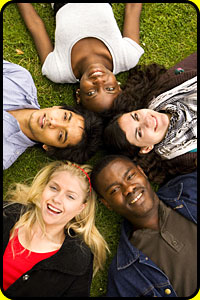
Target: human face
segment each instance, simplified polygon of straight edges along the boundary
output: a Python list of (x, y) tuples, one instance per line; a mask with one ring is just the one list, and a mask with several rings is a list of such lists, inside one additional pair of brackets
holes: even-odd
[(58, 106), (54, 106), (54, 107), (37, 110), (32, 113), (29, 120), (29, 128), (33, 136), (34, 140), (45, 144), (49, 146), (52, 146), (60, 148), (64, 148), (70, 145), (75, 145), (80, 142), (83, 134), (84, 128), (84, 119), (82, 116), (75, 113), (71, 111), (62, 109)]
[(132, 222), (134, 218), (135, 219), (140, 219), (148, 217), (153, 212), (156, 207), (156, 195), (152, 189), (150, 184), (146, 176), (140, 167), (135, 165), (130, 161), (121, 158), (117, 158), (112, 161), (105, 167), (100, 172), (97, 177), (97, 181), (98, 191), (102, 197), (102, 201), (107, 207), (112, 209), (122, 216), (126, 218)]
[(86, 70), (81, 78), (80, 83), (80, 89), (78, 93), (77, 99), (81, 102), (83, 106), (89, 110), (96, 112), (100, 112), (106, 110), (107, 110), (111, 107), (114, 100), (118, 95), (121, 91), (120, 87), (113, 73), (109, 70), (102, 64), (91, 64)]
[(55, 172), (50, 179), (43, 192), (41, 198), (41, 210), (43, 219), (46, 226), (52, 226), (59, 228), (62, 230), (68, 222), (81, 212), (85, 206), (84, 200), (86, 196), (86, 184), (78, 177), (72, 174), (68, 171), (62, 171), (58, 172)]
[(140, 110), (134, 111), (124, 114), (118, 119), (118, 123), (121, 129), (125, 132), (127, 140), (129, 141), (129, 143), (138, 147), (150, 147), (158, 143), (163, 140), (165, 136), (169, 126), (169, 119), (166, 113), (160, 113), (150, 109), (142, 109)]

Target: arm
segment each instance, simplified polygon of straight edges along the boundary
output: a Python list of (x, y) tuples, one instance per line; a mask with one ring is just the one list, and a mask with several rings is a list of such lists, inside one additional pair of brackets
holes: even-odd
[(139, 34), (140, 16), (142, 8), (142, 3), (126, 3), (125, 10), (124, 24), (123, 31), (123, 37), (128, 37), (130, 38), (139, 44)]
[(18, 8), (23, 19), (34, 40), (36, 48), (42, 64), (43, 64), (48, 54), (53, 51), (53, 47), (50, 39), (48, 35), (44, 24), (42, 20), (35, 10), (31, 3), (17, 3)]

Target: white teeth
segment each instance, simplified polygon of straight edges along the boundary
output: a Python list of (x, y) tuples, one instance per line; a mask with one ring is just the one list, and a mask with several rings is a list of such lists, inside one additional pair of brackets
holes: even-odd
[(96, 72), (95, 72), (91, 75), (94, 76), (98, 76), (104, 74), (102, 72), (98, 71)]
[(61, 213), (62, 211), (58, 209), (57, 210), (54, 206), (53, 208), (50, 204), (47, 205), (48, 209), (49, 209), (54, 212), (57, 213)]
[(155, 117), (153, 117), (155, 125), (154, 127), (154, 131), (156, 131), (157, 127), (157, 122)]
[(142, 192), (132, 201), (130, 202), (133, 203), (134, 203), (141, 198), (142, 194)]

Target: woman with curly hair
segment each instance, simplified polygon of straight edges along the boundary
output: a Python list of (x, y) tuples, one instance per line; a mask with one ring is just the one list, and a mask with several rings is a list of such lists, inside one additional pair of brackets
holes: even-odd
[(97, 112), (101, 112), (110, 108), (114, 100), (121, 90), (115, 75), (121, 72), (127, 71), (135, 66), (144, 52), (143, 48), (139, 45), (140, 41), (140, 16), (142, 8), (142, 3), (125, 3), (123, 34), (119, 29), (110, 3), (52, 3), (56, 19), (55, 40), (54, 47), (46, 30), (44, 22), (37, 13), (34, 7), (31, 3), (16, 3), (24, 21), (34, 40), (42, 65), (42, 74), (55, 83), (81, 83), (76, 92), (76, 99), (77, 103), (83, 105), (86, 109)]
[(4, 205), (3, 256), (3, 291), (6, 296), (10, 298), (17, 297), (89, 297), (92, 276), (100, 269), (102, 269), (106, 259), (107, 244), (98, 230), (95, 225), (95, 207), (96, 195), (91, 186), (89, 174), (92, 168), (88, 165), (79, 166), (69, 162), (54, 161), (46, 166), (38, 172), (30, 186), (28, 185), (17, 183), (8, 192), (6, 196), (6, 204)]
[[(131, 71), (127, 83), (122, 92), (115, 101), (112, 110), (108, 113), (115, 115), (106, 128), (104, 132), (104, 138), (105, 144), (115, 152), (130, 156), (139, 162), (146, 171), (150, 179), (160, 183), (170, 174), (184, 173), (192, 170), (196, 168), (197, 128), (197, 98), (196, 57), (196, 52), (174, 67), (167, 71), (164, 67), (154, 64), (144, 67), (138, 66)], [(179, 67), (184, 64), (184, 69)], [(162, 175), (165, 178), (161, 179)]]

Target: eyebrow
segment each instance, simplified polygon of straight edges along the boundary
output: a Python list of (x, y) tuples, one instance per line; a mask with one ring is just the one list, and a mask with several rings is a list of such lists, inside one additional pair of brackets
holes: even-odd
[[(136, 140), (138, 140), (137, 136), (138, 138), (138, 128), (136, 128), (135, 132), (135, 136)], [(131, 116), (135, 122), (135, 118), (131, 112)]]
[(72, 117), (72, 112), (70, 112), (68, 120), (70, 121)]
[[(63, 143), (63, 145), (66, 141), (68, 136), (68, 133), (66, 129), (65, 131), (65, 137)], [(69, 121), (72, 119), (73, 116), (71, 111), (69, 114), (68, 122)]]
[[(114, 186), (118, 184), (118, 183), (119, 182), (114, 182), (110, 184), (105, 190), (106, 193), (112, 186)], [(122, 179), (125, 179), (128, 174), (132, 168), (131, 166), (130, 168), (128, 168), (126, 172), (123, 174)]]

